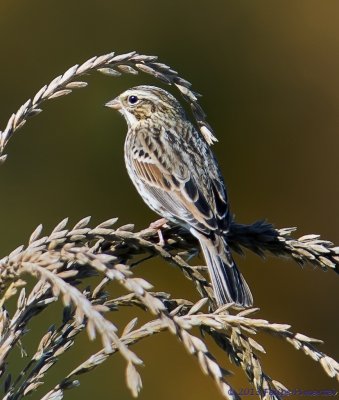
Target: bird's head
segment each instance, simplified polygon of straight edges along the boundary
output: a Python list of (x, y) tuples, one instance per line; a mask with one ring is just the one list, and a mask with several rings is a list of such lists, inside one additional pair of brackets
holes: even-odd
[(153, 86), (138, 86), (127, 90), (112, 100), (105, 104), (105, 106), (118, 110), (125, 118), (130, 128), (132, 126), (139, 121), (152, 118), (156, 118), (161, 121), (185, 116), (184, 111), (179, 102), (171, 94), (164, 90)]

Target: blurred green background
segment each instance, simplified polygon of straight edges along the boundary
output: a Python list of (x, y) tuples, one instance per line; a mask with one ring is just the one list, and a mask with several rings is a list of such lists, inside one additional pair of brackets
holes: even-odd
[[(325, 238), (339, 244), (338, 214), (339, 84), (339, 2), (334, 0), (265, 1), (193, 0), (164, 2), (153, 0), (120, 2), (105, 0), (88, 1), (2, 0), (0, 4), (1, 98), (0, 122), (3, 130), (10, 115), (42, 86), (74, 64), (114, 50), (119, 53), (135, 50), (140, 53), (157, 55), (193, 83), (193, 88), (203, 94), (202, 104), (219, 139), (214, 149), (228, 185), (232, 209), (240, 223), (266, 218), (278, 227), (299, 226), (298, 234), (319, 233)], [(67, 215), (72, 222), (91, 214), (93, 224), (118, 215), (121, 224), (134, 222), (141, 230), (157, 217), (140, 200), (128, 178), (123, 162), (123, 144), (126, 131), (125, 121), (116, 113), (103, 107), (104, 103), (132, 85), (158, 82), (144, 75), (115, 78), (96, 75), (88, 78), (89, 86), (67, 97), (48, 102), (40, 116), (32, 120), (14, 137), (7, 149), (9, 159), (0, 169), (1, 194), (0, 213), (1, 257), (26, 240), (39, 222), (48, 230)], [(332, 272), (324, 273), (309, 266), (302, 269), (290, 261), (270, 257), (265, 261), (249, 254), (237, 261), (254, 294), (256, 306), (262, 308), (258, 315), (271, 321), (292, 324), (292, 330), (325, 340), (322, 351), (338, 358), (338, 277)], [(193, 399), (221, 398), (210, 378), (202, 376), (197, 363), (171, 335), (164, 334), (134, 346), (147, 366), (141, 370), (144, 386), (139, 399)], [(293, 389), (332, 389), (337, 384), (327, 377), (319, 365), (277, 338), (259, 336), (269, 355), (261, 357), (266, 373)], [(78, 399), (86, 397), (130, 399), (123, 378), (123, 363), (118, 355), (81, 380), (81, 387), (66, 394), (66, 398)], [(139, 269), (138, 274), (151, 281), (159, 291), (168, 291), (179, 297), (197, 298), (191, 286), (176, 269), (161, 262), (152, 261)], [(59, 366), (50, 371), (47, 386), (32, 398), (39, 398), (62, 377), (100, 346), (99, 342), (89, 345), (84, 336), (75, 348), (60, 360)], [(236, 373), (228, 380), (236, 389), (250, 387), (243, 373), (225, 359), (224, 366)], [(51, 321), (60, 322), (60, 315), (55, 307), (55, 315), (49, 313), (32, 325), (32, 331), (41, 333)], [(34, 349), (39, 336), (28, 335), (26, 342), (28, 349)], [(120, 327), (128, 319), (113, 315)]]

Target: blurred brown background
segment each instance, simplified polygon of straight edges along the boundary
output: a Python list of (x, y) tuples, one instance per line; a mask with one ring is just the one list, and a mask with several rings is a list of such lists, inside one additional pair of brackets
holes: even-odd
[[(36, 0), (32, 1), (2, 0), (0, 4), (1, 98), (0, 122), (3, 129), (11, 114), (42, 86), (74, 64), (114, 50), (119, 53), (135, 50), (140, 53), (157, 55), (193, 83), (193, 88), (203, 94), (202, 104), (220, 141), (214, 148), (228, 184), (232, 207), (238, 221), (244, 223), (266, 218), (278, 227), (299, 226), (298, 234), (317, 233), (339, 245), (338, 209), (339, 89), (339, 1), (231, 1), (173, 0), (166, 2), (155, 0), (120, 2), (107, 0), (59, 1)], [(9, 159), (0, 169), (1, 194), (0, 213), (1, 257), (26, 240), (39, 222), (49, 230), (66, 215), (74, 222), (87, 215), (93, 215), (93, 224), (118, 215), (121, 224), (133, 222), (140, 229), (156, 218), (141, 201), (128, 179), (123, 160), (123, 147), (126, 125), (119, 115), (103, 107), (104, 103), (132, 85), (157, 82), (146, 76), (112, 78), (96, 75), (88, 78), (89, 86), (67, 97), (48, 102), (40, 116), (32, 120), (13, 138), (8, 147)], [(303, 269), (291, 262), (270, 257), (265, 261), (249, 254), (238, 262), (252, 289), (256, 305), (262, 309), (258, 315), (271, 321), (292, 324), (292, 330), (325, 340), (322, 351), (338, 358), (338, 278), (333, 272), (323, 273), (308, 266)], [(196, 361), (186, 353), (174, 337), (164, 334), (139, 344), (134, 348), (147, 364), (142, 372), (144, 387), (139, 399), (193, 399), (221, 398), (209, 377), (202, 376)], [(292, 389), (336, 389), (336, 383), (327, 377), (319, 365), (277, 338), (262, 336), (258, 340), (264, 344), (268, 355), (261, 358), (266, 372)], [(120, 356), (114, 356), (108, 363), (82, 379), (80, 388), (68, 393), (66, 398), (78, 399), (86, 397), (130, 399), (124, 383)], [(179, 297), (197, 298), (191, 286), (174, 267), (152, 261), (137, 272), (153, 283), (156, 290), (168, 291)], [(85, 337), (50, 373), (47, 382), (52, 386), (101, 344), (89, 345)], [(237, 388), (250, 387), (241, 371), (224, 359), (224, 366), (236, 373), (228, 381)], [(57, 313), (43, 317), (31, 330), (43, 331), (52, 321), (59, 322), (61, 316)], [(37, 338), (27, 336), (28, 350), (35, 348)], [(46, 386), (35, 398), (40, 398), (47, 390)]]

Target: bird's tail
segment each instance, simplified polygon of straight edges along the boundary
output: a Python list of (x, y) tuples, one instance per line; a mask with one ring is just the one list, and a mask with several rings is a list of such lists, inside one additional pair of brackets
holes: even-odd
[(239, 271), (233, 259), (225, 239), (219, 236), (214, 240), (211, 239), (202, 234), (192, 230), (192, 234), (196, 236), (200, 243), (208, 268), (208, 269), (218, 306), (220, 306), (232, 302), (242, 306), (248, 307), (253, 305), (253, 298), (249, 288), (245, 280)]

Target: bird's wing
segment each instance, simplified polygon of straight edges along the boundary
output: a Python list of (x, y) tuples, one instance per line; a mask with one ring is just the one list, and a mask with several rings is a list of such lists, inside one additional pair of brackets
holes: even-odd
[[(170, 135), (169, 131), (159, 137), (153, 137), (147, 132), (139, 132), (134, 141), (133, 151), (130, 155), (133, 168), (148, 191), (162, 207), (172, 214), (175, 219), (183, 222), (203, 233), (208, 234), (214, 231), (226, 231), (228, 227), (228, 209), (226, 193), (222, 178), (217, 164), (211, 151), (202, 139), (187, 137), (183, 141), (179, 135)], [(200, 139), (201, 143), (196, 141)]]

